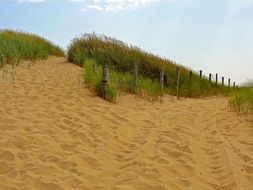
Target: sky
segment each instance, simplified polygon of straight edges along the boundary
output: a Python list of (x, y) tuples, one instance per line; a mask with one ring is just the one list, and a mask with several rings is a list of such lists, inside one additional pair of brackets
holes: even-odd
[(204, 73), (219, 73), (219, 75), (230, 79), (238, 84), (253, 78), (253, 0), (0, 0), (0, 29), (17, 29), (38, 34), (50, 40), (66, 49), (71, 40), (81, 34), (94, 32), (114, 37), (129, 44), (135, 45), (146, 51), (151, 52), (157, 55), (171, 59), (182, 65), (189, 67), (196, 71), (203, 70)]

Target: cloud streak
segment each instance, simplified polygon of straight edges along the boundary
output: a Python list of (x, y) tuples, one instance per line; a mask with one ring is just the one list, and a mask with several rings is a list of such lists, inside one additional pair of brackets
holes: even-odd
[[(85, 11), (89, 10), (102, 11), (113, 12), (117, 12), (125, 10), (132, 10), (152, 4), (163, 1), (174, 1), (172, 0), (65, 0), (71, 3), (82, 3), (84, 4), (82, 9), (80, 9)], [(23, 3), (39, 3), (44, 2), (49, 0), (16, 0), (16, 2), (20, 4)]]
[(21, 4), (22, 3), (36, 3), (43, 2), (46, 0), (17, 0), (17, 3)]
[(146, 6), (153, 3), (161, 1), (162, 0), (93, 0), (93, 3), (89, 4), (87, 7), (87, 8), (100, 11), (107, 11), (116, 12), (124, 10), (133, 10), (141, 7)]

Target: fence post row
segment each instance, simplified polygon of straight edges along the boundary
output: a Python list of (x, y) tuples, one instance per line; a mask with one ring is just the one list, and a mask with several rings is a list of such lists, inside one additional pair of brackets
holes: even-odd
[(177, 75), (176, 81), (177, 79), (176, 84), (176, 95), (178, 100), (179, 98), (179, 92), (180, 78), (180, 67), (177, 67), (176, 70), (176, 77)]
[(137, 92), (137, 88), (138, 74), (138, 63), (139, 62), (135, 61), (133, 67), (133, 90), (135, 94)]
[(102, 97), (106, 99), (107, 97), (107, 90), (106, 90), (108, 83), (108, 68), (106, 64), (105, 63), (102, 67)]
[(164, 87), (164, 70), (163, 68), (160, 72), (160, 83), (162, 90)]
[[(102, 97), (106, 99), (107, 97), (108, 78), (108, 66), (105, 64), (103, 64), (102, 67)], [(133, 65), (133, 88), (135, 94), (137, 92), (138, 78), (138, 63), (136, 60)], [(180, 78), (180, 68), (178, 65), (176, 68), (176, 94), (178, 100), (179, 98)], [(164, 87), (164, 80), (165, 72), (163, 68), (160, 72), (160, 83), (162, 90)], [(189, 78), (190, 96), (191, 96), (192, 77), (193, 73), (191, 70), (189, 74)], [(216, 73), (216, 77), (215, 81), (217, 85), (218, 83), (218, 73)], [(228, 82), (228, 87), (231, 87), (231, 80), (229, 77)], [(211, 82), (212, 78), (212, 74), (209, 74), (209, 82)], [(200, 72), (200, 78), (202, 78), (203, 71), (201, 69)], [(224, 77), (222, 77), (222, 86), (224, 86)], [(233, 88), (237, 87), (236, 86), (236, 84), (234, 81), (233, 83)], [(94, 63), (93, 67), (94, 71), (96, 70), (96, 66)]]

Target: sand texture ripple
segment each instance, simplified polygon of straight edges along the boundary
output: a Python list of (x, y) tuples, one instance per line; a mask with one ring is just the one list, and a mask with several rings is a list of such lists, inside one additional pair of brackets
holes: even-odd
[(165, 97), (163, 103), (158, 102), (150, 103), (132, 95), (124, 95), (117, 104), (111, 104), (98, 97), (85, 86), (83, 79), (83, 69), (68, 62), (63, 58), (51, 58), (45, 62), (39, 62), (28, 68), (26, 62), (16, 68), (14, 81), (8, 74), (0, 80), (0, 190), (191, 190), (253, 190), (253, 124), (231, 111), (226, 98), (198, 99), (190, 99), (178, 101), (172, 101), (170, 97)]

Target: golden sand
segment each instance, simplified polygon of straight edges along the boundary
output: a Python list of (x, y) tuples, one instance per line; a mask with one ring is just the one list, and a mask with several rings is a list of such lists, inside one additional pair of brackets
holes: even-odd
[(16, 68), (15, 81), (8, 74), (5, 79), (0, 78), (0, 190), (134, 190), (234, 190), (253, 190), (253, 125), (230, 110), (226, 99), (222, 98), (202, 99), (190, 99), (178, 101), (173, 101), (168, 96), (162, 104), (158, 102), (150, 103), (132, 95), (124, 95), (117, 104), (111, 104), (98, 97), (84, 85), (82, 68), (69, 63), (63, 58), (50, 58), (46, 63), (40, 62), (33, 65), (28, 69), (25, 62)]

